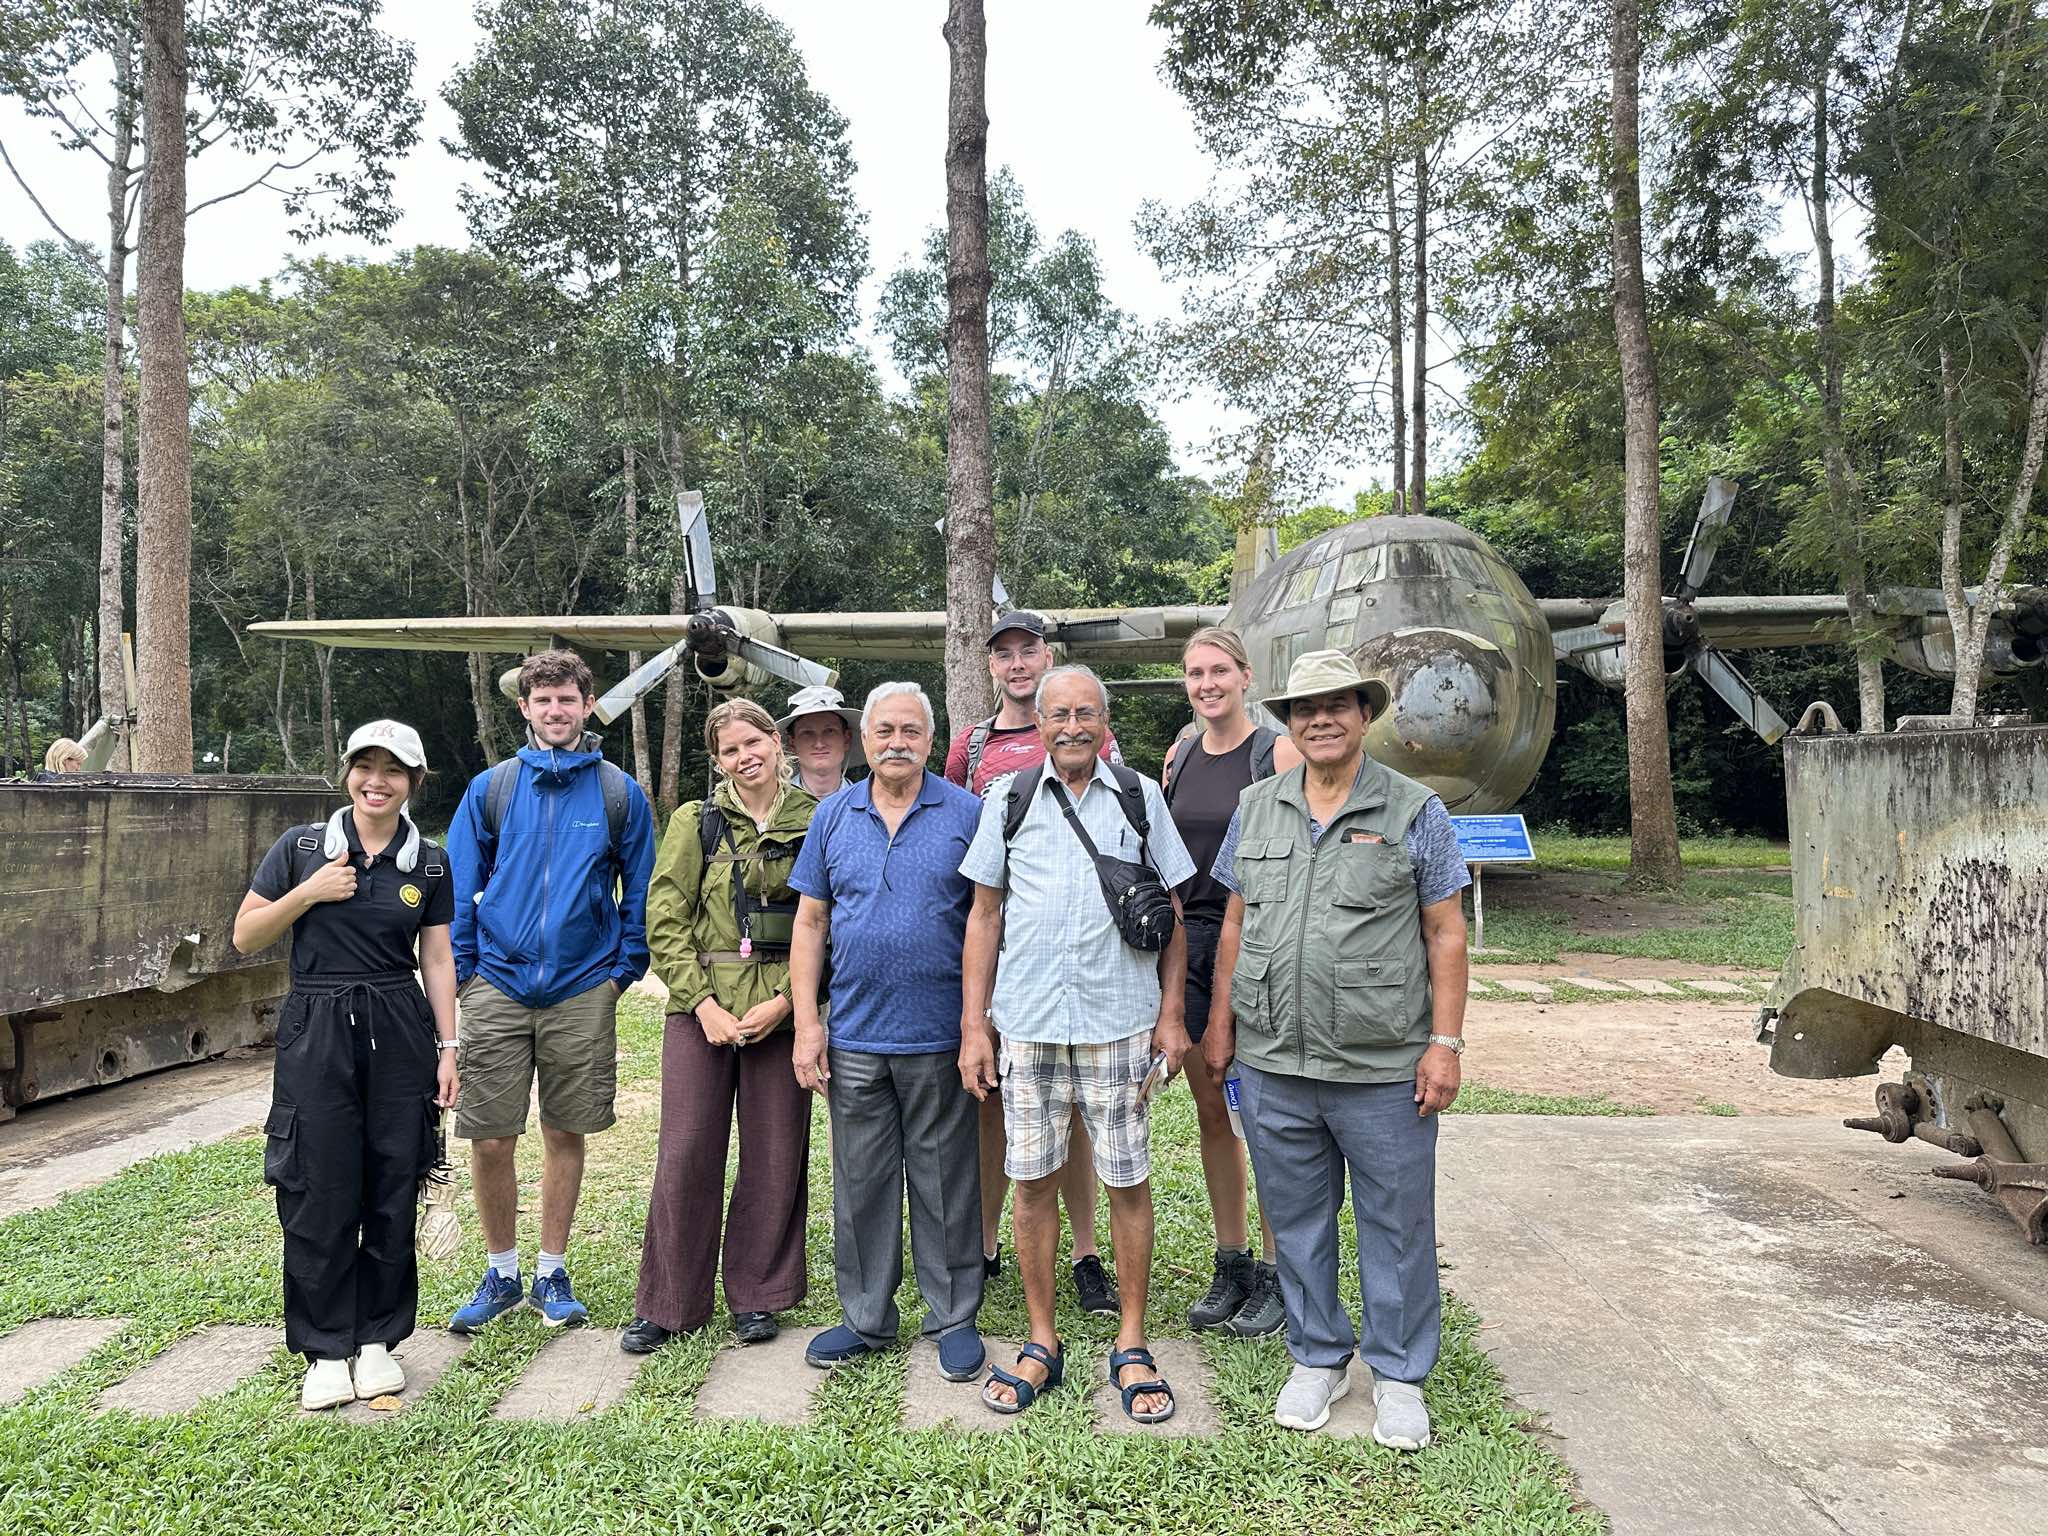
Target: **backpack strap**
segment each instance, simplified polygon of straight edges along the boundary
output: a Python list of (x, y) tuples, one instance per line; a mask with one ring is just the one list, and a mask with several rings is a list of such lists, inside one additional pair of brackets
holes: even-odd
[(1254, 783), (1274, 776), (1275, 749), (1279, 734), (1270, 728), (1261, 726), (1254, 729), (1251, 757), (1251, 772)]
[(622, 768), (607, 759), (599, 758), (598, 769), (608, 828), (611, 853), (615, 864), (623, 868), (622, 845), (629, 804), (629, 781)]
[(993, 715), (978, 723), (971, 729), (968, 740), (965, 788), (974, 793), (974, 782), (990, 735), (998, 716)]
[(1148, 842), (1149, 836), (1149, 818), (1143, 793), (1143, 780), (1137, 772), (1121, 764), (1110, 764), (1110, 770), (1117, 784), (1118, 801), (1124, 816), (1140, 838), (1140, 862), (1150, 865)]
[(1006, 850), (1015, 837), (1029, 811), (1032, 798), (1043, 778), (1045, 764), (1042, 762), (1027, 770), (1021, 770), (1012, 776), (1006, 792), (1003, 825), (1003, 839)]
[(495, 844), (513, 793), (516, 788), (520, 761), (516, 755), (495, 764), (489, 772), (482, 809), (484, 830)]
[(1175, 797), (1179, 766), (1189, 741), (1196, 733), (1200, 722), (1192, 722), (1181, 731), (1170, 746), (1162, 765), (1162, 791), (1166, 804), (1171, 808)]

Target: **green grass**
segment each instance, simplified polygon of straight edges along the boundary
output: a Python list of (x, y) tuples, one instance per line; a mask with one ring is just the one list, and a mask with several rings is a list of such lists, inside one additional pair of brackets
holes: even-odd
[(1466, 1082), (1448, 1113), (1623, 1117), (1649, 1116), (1656, 1112), (1649, 1107), (1617, 1102), (1604, 1095), (1544, 1095), (1495, 1088), (1476, 1082)]
[(1700, 922), (1680, 926), (1580, 934), (1567, 917), (1538, 905), (1514, 906), (1515, 896), (1489, 898), (1486, 919), (1487, 954), (1473, 956), (1475, 964), (1556, 964), (1565, 953), (1596, 953), (1771, 971), (1780, 970), (1796, 939), (1789, 875), (1747, 871), (1687, 877), (1676, 902), (1699, 915)]
[[(1532, 840), (1538, 866), (1545, 868), (1627, 872), (1630, 860), (1630, 841), (1625, 835), (1582, 835), (1566, 829), (1533, 829)], [(1786, 868), (1791, 860), (1788, 845), (1752, 836), (1701, 836), (1684, 838), (1681, 845), (1683, 864), (1690, 869), (1752, 868)]]
[[(494, 1422), (489, 1409), (544, 1343), (538, 1319), (523, 1311), (490, 1328), (424, 1400), (401, 1419), (365, 1430), (297, 1415), (298, 1363), (283, 1356), (232, 1392), (171, 1420), (92, 1414), (94, 1396), (182, 1334), (209, 1323), (279, 1321), (279, 1240), (255, 1139), (155, 1159), (55, 1207), (0, 1221), (0, 1333), (42, 1314), (121, 1315), (133, 1320), (122, 1336), (0, 1417), (0, 1529), (9, 1532), (383, 1532), (822, 1531), (877, 1532), (1376, 1532), (1597, 1533), (1602, 1521), (1578, 1506), (1562, 1465), (1507, 1404), (1468, 1307), (1447, 1297), (1444, 1354), (1427, 1387), (1439, 1443), (1412, 1459), (1363, 1443), (1293, 1435), (1270, 1424), (1270, 1403), (1288, 1368), (1281, 1341), (1202, 1341), (1226, 1428), (1216, 1438), (1169, 1442), (1094, 1433), (1078, 1392), (1053, 1393), (1014, 1435), (905, 1434), (896, 1425), (904, 1357), (895, 1352), (835, 1374), (820, 1390), (813, 1422), (799, 1430), (695, 1422), (689, 1409), (726, 1327), (674, 1343), (652, 1358), (623, 1403), (586, 1423), (562, 1427)], [(628, 1322), (657, 1124), (649, 1092), (658, 1074), (659, 1020), (640, 999), (623, 1008), (621, 1124), (593, 1142), (571, 1265), (597, 1326)], [(1155, 1114), (1155, 1188), (1159, 1235), (1153, 1275), (1153, 1326), (1172, 1334), (1207, 1283), (1212, 1242), (1189, 1097), (1176, 1086)], [(786, 1319), (794, 1326), (834, 1322), (823, 1115), (814, 1118), (809, 1300)], [(465, 1298), (483, 1259), (470, 1221), (462, 1255), (423, 1274), (422, 1323), (429, 1327)], [(1472, 1086), (1458, 1107), (1469, 1112), (1630, 1113), (1601, 1101), (1536, 1099)], [(1017, 1337), (1025, 1321), (1014, 1268), (1006, 1266), (981, 1315), (990, 1334)], [(1095, 1372), (1113, 1329), (1066, 1311), (1061, 1328), (1079, 1349), (1074, 1369)], [(536, 1159), (522, 1146), (522, 1251), (533, 1252)], [(1346, 1220), (1346, 1295), (1357, 1305)], [(906, 1333), (920, 1310), (905, 1284)]]

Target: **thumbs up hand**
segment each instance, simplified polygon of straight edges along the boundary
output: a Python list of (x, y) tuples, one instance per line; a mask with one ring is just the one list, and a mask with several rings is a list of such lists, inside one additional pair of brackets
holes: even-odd
[(344, 848), (332, 861), (322, 866), (304, 882), (301, 888), (309, 904), (351, 899), (356, 892), (357, 874), (351, 863), (348, 850)]

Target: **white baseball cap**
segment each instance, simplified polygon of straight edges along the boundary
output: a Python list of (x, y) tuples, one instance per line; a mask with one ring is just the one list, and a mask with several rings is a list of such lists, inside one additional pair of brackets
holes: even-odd
[(344, 764), (353, 759), (360, 751), (380, 746), (407, 767), (424, 770), (427, 766), (422, 741), (417, 731), (409, 725), (391, 719), (379, 719), (361, 725), (349, 736), (343, 755)]

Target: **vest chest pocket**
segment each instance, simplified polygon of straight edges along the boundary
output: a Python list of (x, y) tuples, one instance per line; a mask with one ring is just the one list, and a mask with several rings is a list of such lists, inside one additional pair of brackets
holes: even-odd
[(1241, 949), (1230, 982), (1231, 1011), (1239, 1027), (1266, 1036), (1277, 1034), (1269, 996), (1268, 973), (1272, 958), (1270, 952)]
[(1406, 961), (1391, 958), (1340, 962), (1335, 966), (1337, 1026), (1342, 1045), (1377, 1046), (1396, 1044), (1406, 1039), (1411, 1023), (1408, 1008)]
[(1238, 846), (1236, 872), (1245, 902), (1252, 906), (1284, 901), (1287, 893), (1289, 861), (1293, 846), (1290, 840), (1260, 838), (1243, 840)]
[(1406, 895), (1412, 899), (1414, 891), (1414, 871), (1407, 847), (1403, 844), (1345, 842), (1332, 850), (1336, 855), (1331, 899), (1338, 906), (1375, 908), (1393, 904)]

